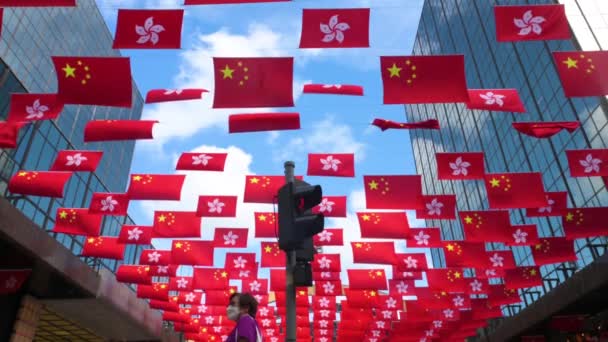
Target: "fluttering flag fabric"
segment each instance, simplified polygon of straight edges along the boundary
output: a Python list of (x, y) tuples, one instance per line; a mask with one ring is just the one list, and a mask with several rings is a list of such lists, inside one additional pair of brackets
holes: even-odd
[(349, 289), (367, 289), (384, 290), (388, 290), (387, 283), (387, 279), (385, 273), (383, 269), (347, 269), (347, 274), (349, 281)]
[(215, 57), (213, 61), (215, 74), (215, 87), (213, 108), (241, 108), (264, 107), (293, 107), (293, 58), (289, 57), (261, 58), (223, 58)]
[(30, 94), (12, 93), (10, 99), (10, 103), (9, 112), (7, 118), (7, 122), (21, 122), (30, 121), (49, 120), (56, 119), (63, 109), (64, 105), (59, 99), (56, 94)]
[(84, 134), (84, 142), (110, 141), (148, 139), (153, 139), (153, 125), (159, 122), (155, 120), (93, 120), (86, 123)]
[(196, 215), (196, 212), (184, 211), (154, 211), (153, 237), (166, 238), (173, 238), (177, 237), (188, 238), (201, 238), (201, 218)]
[(76, 7), (76, 0), (0, 0), (0, 7)]
[(464, 152), (462, 153), (436, 153), (436, 160), (438, 171), (438, 180), (462, 180), (483, 179), (485, 174), (484, 157), (484, 152)]
[(139, 264), (146, 265), (163, 265), (167, 266), (171, 264), (171, 250), (166, 250), (144, 249), (140, 255)]
[(58, 208), (55, 219), (55, 224), (52, 231), (56, 233), (94, 237), (100, 235), (101, 225), (103, 217), (100, 215), (89, 213), (89, 210), (82, 208)]
[(308, 153), (308, 168), (307, 175), (312, 176), (322, 176), (345, 177), (355, 177), (354, 160), (354, 153)]
[(362, 86), (354, 85), (330, 84), (305, 84), (303, 88), (303, 93), (308, 94), (326, 94), (343, 95), (364, 96), (364, 90)]
[(566, 153), (571, 177), (585, 177), (608, 176), (608, 149), (586, 149), (584, 150), (567, 150)]
[(10, 180), (8, 186), (8, 190), (12, 193), (25, 195), (62, 198), (65, 185), (71, 176), (73, 172), (40, 171), (22, 171), (17, 172)]
[(394, 246), (394, 242), (351, 242), (351, 246), (353, 253), (353, 262), (356, 263), (385, 264), (392, 265), (397, 263), (397, 259)]
[(210, 290), (222, 290), (227, 288), (229, 284), (228, 272), (221, 268), (207, 268), (195, 267), (193, 271), (193, 288), (197, 289)]
[(340, 9), (303, 9), (302, 30), (300, 44), (300, 48), (344, 48), (369, 47), (369, 36), (370, 8), (365, 8), (347, 9), (344, 8)]
[(0, 148), (16, 148), (20, 129), (27, 123), (24, 122), (0, 122)]
[(384, 91), (384, 104), (446, 103), (469, 102), (465, 74), (464, 55), (438, 55), (436, 56), (381, 56), (381, 69)]
[(426, 208), (422, 196), (422, 180), (420, 175), (371, 175), (369, 176), (364, 176), (364, 180), (366, 204), (366, 208), (371, 209), (409, 209), (413, 210)]
[(390, 120), (376, 118), (373, 120), (372, 125), (376, 126), (383, 131), (390, 129), (433, 129), (437, 130), (440, 129), (439, 121), (435, 119), (432, 119), (419, 122), (409, 123), (401, 123)]
[(82, 256), (89, 257), (103, 258), (117, 260), (122, 260), (126, 246), (125, 244), (120, 244), (117, 237), (103, 236), (96, 237), (88, 237), (85, 242), (81, 254)]
[(279, 248), (278, 243), (274, 242), (261, 242), (261, 256), (260, 267), (284, 267), (286, 260), (285, 253)]
[(50, 168), (50, 171), (61, 171), (84, 172), (94, 172), (99, 164), (103, 155), (102, 151), (72, 150), (63, 150), (58, 152), (56, 159)]
[(172, 264), (195, 266), (213, 266), (214, 260), (214, 250), (212, 241), (190, 240), (173, 240), (171, 252), (171, 260)]
[(169, 286), (165, 283), (152, 283), (152, 285), (142, 285), (144, 284), (137, 285), (137, 298), (154, 299), (159, 300), (167, 302), (169, 295)]
[(30, 269), (6, 269), (4, 270), (0, 270), (0, 295), (8, 295), (16, 293), (19, 291), (31, 273)]
[(568, 52), (553, 52), (553, 56), (555, 61), (564, 92), (566, 97), (576, 97), (599, 96), (608, 95), (608, 83), (605, 79), (605, 76), (608, 72), (608, 51), (572, 51)]
[(410, 233), (409, 229), (410, 229), (407, 217), (404, 212), (358, 212), (357, 215), (362, 238), (400, 239), (404, 239), (408, 237)]
[(347, 196), (323, 196), (320, 204), (312, 208), (312, 213), (320, 213), (324, 215), (324, 217), (347, 217)]
[(237, 208), (237, 196), (211, 196), (205, 195), (203, 196), (199, 196), (197, 210), (197, 215), (201, 217), (235, 217)]
[(204, 93), (209, 91), (205, 89), (153, 89), (148, 91), (146, 95), (145, 103), (148, 104), (153, 103), (168, 102), (179, 101), (192, 100), (196, 100), (201, 99)]
[(89, 212), (93, 214), (113, 215), (124, 216), (128, 215), (129, 198), (128, 194), (124, 193), (93, 193), (91, 198), (91, 202), (89, 208)]
[(132, 93), (133, 95), (130, 61), (128, 57), (82, 57), (78, 56), (68, 57), (53, 56), (52, 58), (57, 76), (59, 100), (67, 104), (99, 105), (103, 106), (126, 107), (132, 107)]
[(131, 174), (131, 181), (127, 192), (131, 200), (180, 200), (183, 183), (185, 179), (185, 175), (174, 175), (152, 174)]
[(420, 229), (412, 228), (410, 231), (410, 236), (407, 240), (407, 244), (412, 247), (419, 248), (440, 248), (443, 246), (441, 242), (441, 234), (439, 228), (424, 228)]
[(547, 202), (546, 206), (537, 208), (530, 208), (526, 209), (526, 217), (540, 217), (561, 216), (563, 211), (568, 208), (567, 207), (568, 192), (563, 192), (546, 192), (545, 195)]
[(546, 207), (547, 203), (541, 173), (532, 172), (528, 173), (507, 173), (485, 174), (485, 184), (490, 208), (495, 209), (535, 208)]
[(577, 258), (574, 249), (574, 241), (561, 237), (554, 237), (552, 238), (541, 238), (538, 243), (531, 248), (533, 258), (537, 266), (559, 263), (570, 262), (576, 262)]
[(512, 6), (494, 6), (494, 12), (495, 16), (497, 41), (502, 42), (540, 40), (564, 40), (571, 39), (571, 33), (565, 11), (564, 5), (534, 5)]
[(539, 239), (538, 234), (538, 230), (535, 224), (527, 224), (525, 225), (512, 225), (510, 233), (511, 237), (510, 241), (505, 242), (505, 245), (510, 246), (531, 246), (537, 244)]
[(151, 226), (124, 225), (123, 225), (119, 234), (117, 242), (127, 244), (146, 245), (150, 245), (153, 234), (153, 227)]
[(151, 276), (148, 276), (149, 266), (143, 265), (128, 265), (124, 264), (119, 266), (116, 272), (116, 280), (120, 282), (136, 284), (151, 285)]
[(416, 210), (416, 218), (421, 219), (444, 219), (448, 220), (456, 218), (456, 195), (426, 195), (422, 197), (425, 204), (425, 209), (420, 210)]
[(300, 129), (300, 118), (299, 113), (257, 113), (255, 114), (234, 114), (229, 116), (229, 133), (259, 132), (262, 131), (289, 130), (295, 130)]
[(213, 241), (215, 248), (246, 248), (247, 244), (248, 228), (215, 228)]
[(607, 235), (608, 229), (608, 220), (605, 219), (608, 217), (608, 207), (594, 207), (590, 208), (584, 208), (568, 209), (563, 213), (562, 220), (566, 238), (570, 240), (582, 238), (587, 238), (603, 236)]
[[(273, 176), (251, 175), (245, 175), (245, 186), (243, 202), (248, 203), (274, 203), (279, 189), (285, 184), (285, 176)], [(296, 180), (301, 180), (302, 176), (295, 176)]]
[(315, 246), (343, 246), (343, 229), (339, 228), (325, 228), (321, 233), (317, 234), (313, 237), (313, 242)]
[(184, 5), (204, 5), (227, 4), (238, 4), (259, 3), (283, 2), (288, 2), (293, 0), (184, 0)]
[(123, 9), (118, 10), (117, 22), (113, 47), (115, 49), (179, 49), (181, 46), (181, 36), (184, 10), (163, 10)]
[(196, 152), (185, 152), (179, 158), (176, 166), (176, 170), (206, 171), (224, 171), (224, 169), (227, 157), (227, 153), (218, 153)]
[(571, 122), (515, 122), (511, 125), (518, 131), (523, 134), (534, 137), (539, 138), (549, 138), (565, 129), (570, 133), (572, 133), (581, 126), (578, 121), (573, 121)]
[(527, 288), (539, 286), (542, 286), (543, 278), (542, 280), (540, 269), (537, 267), (531, 266), (526, 267), (520, 267), (512, 269), (506, 270), (504, 278), (505, 284), (505, 289), (514, 289)]
[(469, 101), (466, 105), (468, 109), (487, 110), (491, 111), (508, 112), (525, 113), (526, 110), (522, 101), (518, 93), (517, 89), (468, 89), (469, 97)]
[(255, 238), (277, 238), (278, 230), (278, 221), (277, 214), (273, 212), (254, 212), (255, 220)]
[(484, 241), (499, 242), (510, 241), (511, 239), (508, 235), (510, 231), (511, 225), (508, 211), (504, 210), (491, 210), (489, 211), (460, 211), (459, 213), (467, 243), (468, 242), (486, 242)]

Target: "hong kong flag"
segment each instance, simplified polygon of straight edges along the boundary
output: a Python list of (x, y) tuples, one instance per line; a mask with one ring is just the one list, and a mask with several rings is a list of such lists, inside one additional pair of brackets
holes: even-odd
[(171, 262), (172, 264), (196, 266), (213, 266), (214, 258), (214, 249), (212, 241), (188, 240), (173, 240), (171, 252)]
[(29, 94), (13, 93), (10, 98), (10, 106), (7, 121), (10, 122), (20, 122), (56, 119), (63, 109), (64, 105), (59, 99), (56, 94)]
[(389, 129), (432, 129), (439, 130), (440, 128), (439, 121), (435, 119), (431, 119), (423, 121), (410, 123), (403, 123), (397, 122), (390, 120), (375, 118), (371, 124), (381, 129), (381, 131), (385, 131)]
[(155, 211), (154, 216), (154, 233), (153, 237), (166, 238), (183, 237), (201, 238), (201, 218), (197, 216), (195, 212), (179, 211)]
[(320, 204), (312, 209), (313, 213), (320, 213), (327, 217), (347, 217), (347, 212), (346, 208), (347, 200), (346, 196), (324, 196)]
[(608, 149), (587, 149), (583, 150), (567, 150), (566, 153), (570, 170), (570, 175), (573, 177), (608, 176)]
[(504, 243), (508, 246), (531, 246), (537, 244), (539, 240), (537, 227), (533, 224), (526, 225), (515, 225), (511, 227), (510, 233), (511, 239)]
[(403, 212), (359, 212), (357, 214), (362, 238), (400, 239), (404, 239), (408, 237), (410, 233), (409, 229), (410, 229), (406, 214)]
[(425, 270), (428, 268), (427, 264), (426, 255), (423, 253), (411, 253), (409, 254), (396, 254), (397, 258), (398, 258), (399, 262), (396, 266), (398, 271), (408, 271), (412, 272), (416, 271)]
[(96, 236), (100, 236), (101, 225), (103, 217), (100, 215), (90, 214), (88, 210), (84, 208), (58, 208), (55, 220), (55, 224), (52, 231), (56, 233), (60, 233), (73, 235)]
[(605, 76), (608, 72), (608, 51), (572, 51), (570, 52), (553, 52), (559, 76), (566, 96), (569, 97), (578, 97), (599, 96), (608, 95), (608, 83), (605, 79)]
[(369, 34), (370, 8), (359, 8), (357, 9), (303, 9), (302, 31), (300, 44), (300, 48), (340, 48), (369, 47)]
[(490, 208), (497, 209), (528, 208), (535, 208), (546, 207), (547, 203), (541, 173), (504, 173), (502, 174), (489, 174), (485, 175), (485, 182)]
[(307, 175), (312, 176), (323, 176), (346, 177), (355, 177), (354, 164), (354, 153), (348, 153), (320, 154), (310, 153), (308, 156), (308, 170)]
[(484, 157), (484, 152), (465, 152), (463, 153), (436, 153), (436, 159), (438, 171), (438, 180), (460, 180), (483, 179), (485, 174)]
[(50, 169), (50, 171), (69, 171), (76, 172), (81, 171), (90, 172), (94, 172), (99, 164), (103, 155), (103, 151), (64, 150), (63, 150), (58, 152), (56, 159)]
[(575, 131), (580, 127), (580, 123), (577, 121), (572, 121), (568, 122), (516, 122), (512, 123), (513, 128), (519, 132), (526, 135), (537, 138), (549, 138), (557, 134), (563, 130), (565, 130), (572, 134)]
[(0, 122), (0, 148), (16, 148), (20, 129), (27, 123), (25, 122)]
[(145, 103), (148, 104), (153, 103), (168, 102), (179, 101), (192, 100), (196, 100), (201, 99), (204, 93), (209, 91), (205, 89), (153, 89), (148, 91), (146, 95)]
[(129, 203), (129, 198), (128, 194), (108, 193), (93, 193), (89, 210), (90, 213), (108, 215), (114, 215), (123, 216), (127, 215)]
[(125, 245), (118, 242), (118, 237), (101, 236), (96, 237), (88, 237), (85, 242), (81, 255), (90, 257), (103, 258), (118, 260), (122, 260), (124, 255)]
[(173, 175), (151, 174), (131, 174), (131, 181), (127, 192), (132, 200), (180, 200), (183, 183), (185, 179), (185, 175)]
[(162, 265), (167, 266), (171, 264), (171, 250), (142, 250), (142, 252), (140, 255), (139, 264), (146, 265)]
[(289, 130), (295, 130), (300, 129), (300, 118), (298, 113), (253, 113), (251, 114), (234, 114), (229, 116), (229, 133), (259, 132), (262, 131)]
[(439, 248), (443, 247), (441, 240), (441, 233), (439, 228), (430, 228), (418, 229), (412, 228), (410, 230), (410, 234), (407, 239), (407, 243), (409, 247), (420, 248)]
[(151, 244), (151, 240), (153, 235), (153, 226), (123, 225), (119, 234), (118, 238), (120, 243), (128, 244), (132, 244), (147, 245)]
[(420, 175), (375, 175), (373, 176), (364, 176), (366, 203), (367, 209), (424, 209), (424, 205), (422, 191), (422, 183)]
[(416, 210), (416, 218), (421, 219), (456, 219), (456, 195), (427, 195), (423, 196), (423, 200), (427, 209), (421, 210)]
[(469, 102), (467, 102), (467, 108), (472, 109), (506, 112), (526, 113), (523, 103), (516, 89), (468, 89), (469, 97)]
[(247, 244), (248, 228), (215, 228), (213, 241), (215, 248), (221, 247), (226, 248), (246, 248)]
[(570, 39), (571, 35), (570, 28), (566, 17), (564, 5), (559, 5), (535, 5), (513, 6), (494, 6), (497, 40), (500, 42), (519, 41), (542, 40), (555, 40)]
[(325, 228), (322, 232), (313, 236), (313, 242), (315, 246), (343, 246), (343, 228)]
[(73, 172), (40, 171), (18, 171), (10, 180), (8, 186), (8, 190), (12, 193), (25, 195), (62, 198), (65, 185), (71, 176)]
[(176, 170), (208, 171), (224, 171), (227, 155), (227, 153), (186, 152), (181, 155), (177, 163)]
[(272, 212), (254, 212), (255, 220), (255, 238), (276, 238), (277, 236), (278, 227), (277, 214)]
[(526, 209), (526, 217), (540, 217), (561, 216), (563, 211), (568, 208), (567, 207), (568, 192), (546, 192), (545, 196), (547, 203), (544, 207), (534, 208), (530, 208)]
[(133, 140), (153, 139), (153, 126), (159, 121), (153, 120), (94, 120), (86, 123), (84, 135), (84, 142), (110, 141)]
[(0, 0), (0, 7), (76, 7), (76, 0)]
[(237, 196), (206, 196), (199, 196), (198, 204), (197, 209), (197, 215), (203, 217), (236, 217), (237, 201)]
[(113, 47), (115, 49), (179, 49), (181, 46), (181, 35), (184, 10), (142, 10), (118, 9), (117, 23)]
[(305, 84), (303, 88), (303, 93), (308, 94), (326, 94), (345, 95), (364, 96), (364, 90), (362, 86), (354, 85), (330, 84)]

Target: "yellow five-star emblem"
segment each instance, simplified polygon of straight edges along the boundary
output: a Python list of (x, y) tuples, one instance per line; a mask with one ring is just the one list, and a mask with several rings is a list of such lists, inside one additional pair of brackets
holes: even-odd
[(389, 68), (386, 69), (390, 72), (390, 78), (395, 77), (400, 77), (400, 70), (401, 72), (402, 68), (397, 67), (396, 63), (392, 63), (394, 64)]
[(179, 249), (180, 248), (181, 248), (183, 244), (181, 242), (177, 242), (175, 245), (175, 247)]
[(370, 220), (370, 216), (365, 214), (366, 215), (362, 215), (363, 222), (364, 221), (368, 221)]
[(566, 217), (566, 221), (573, 221), (574, 217), (574, 214), (570, 212), (568, 213), (567, 213)]
[(378, 188), (378, 183), (374, 180), (373, 180), (369, 183), (368, 183), (370, 190), (377, 190)]
[(270, 253), (272, 250), (273, 249), (269, 246), (266, 246), (264, 249), (266, 253)]
[(228, 78), (232, 79), (233, 77), (233, 75), (234, 69), (230, 69), (229, 65), (226, 65), (224, 69), (221, 70), (221, 71), (223, 74), (223, 79), (227, 79)]
[(498, 179), (494, 178), (493, 177), (490, 181), (491, 187), (499, 187), (500, 185), (500, 181)]
[(255, 177), (254, 177), (250, 179), (250, 183), (253, 184), (258, 184), (259, 182), (259, 178)]
[(133, 181), (141, 181), (142, 177), (139, 175), (133, 176)]
[(570, 57), (568, 57), (568, 59), (563, 61), (564, 64), (566, 64), (568, 69), (575, 68), (579, 69), (578, 68), (578, 60), (574, 59), (573, 59)]
[(66, 213), (68, 212), (62, 211), (61, 211), (59, 215), (61, 219), (66, 219), (68, 214)]
[(165, 222), (166, 220), (166, 216), (161, 214), (158, 218), (158, 222)]
[(465, 223), (468, 224), (472, 224), (473, 222), (473, 218), (469, 217), (471, 216), (466, 216), (465, 219)]
[(65, 67), (61, 69), (65, 72), (65, 78), (69, 78), (70, 77), (75, 78), (75, 74), (76, 68), (71, 67), (69, 64), (70, 63), (66, 63)]

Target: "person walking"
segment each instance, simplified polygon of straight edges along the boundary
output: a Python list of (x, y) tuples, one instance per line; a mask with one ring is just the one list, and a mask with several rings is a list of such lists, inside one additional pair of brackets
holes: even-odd
[(235, 293), (230, 296), (229, 306), (227, 308), (227, 318), (237, 323), (235, 327), (229, 335), (226, 342), (262, 342), (261, 334), (256, 320), (255, 319), (258, 304), (256, 299), (250, 293)]

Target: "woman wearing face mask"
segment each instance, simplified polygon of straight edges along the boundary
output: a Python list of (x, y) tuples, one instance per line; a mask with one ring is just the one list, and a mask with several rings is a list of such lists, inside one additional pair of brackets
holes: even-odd
[(255, 320), (255, 316), (258, 304), (255, 298), (250, 294), (246, 293), (244, 294), (236, 293), (231, 295), (230, 299), (230, 303), (227, 309), (227, 318), (238, 323), (230, 334), (225, 342), (261, 342), (262, 340), (257, 323)]

